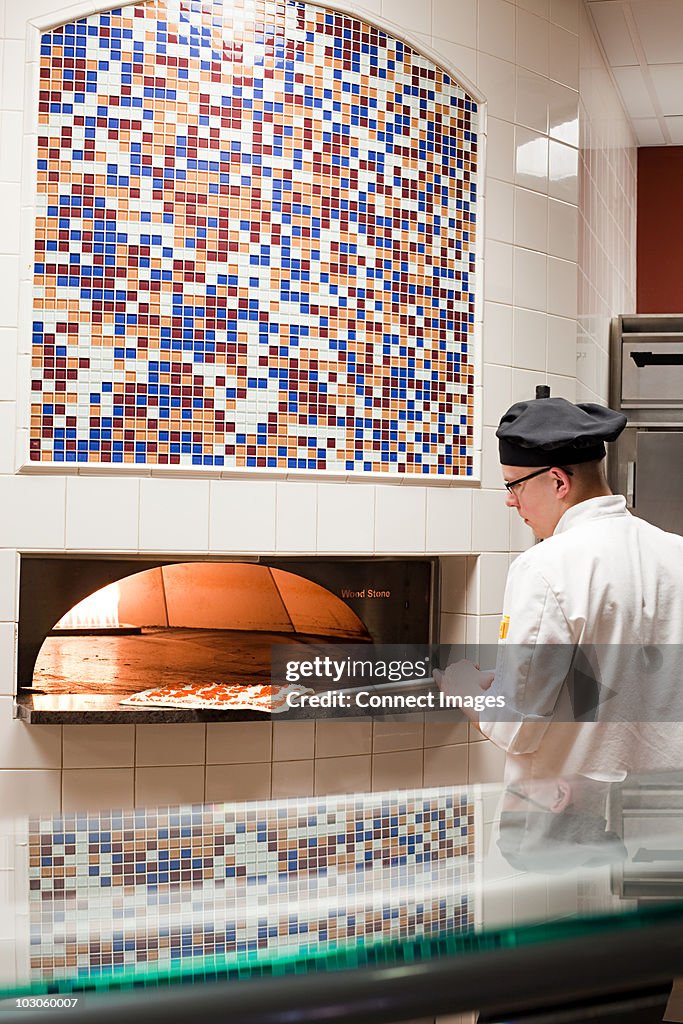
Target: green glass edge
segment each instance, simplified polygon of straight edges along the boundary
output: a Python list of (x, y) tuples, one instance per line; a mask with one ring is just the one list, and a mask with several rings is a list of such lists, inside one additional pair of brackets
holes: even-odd
[(571, 939), (577, 937), (638, 928), (662, 922), (683, 921), (683, 902), (626, 912), (565, 919), (484, 932), (445, 932), (430, 936), (386, 942), (355, 943), (325, 950), (300, 948), (296, 953), (263, 955), (264, 951), (194, 958), (188, 963), (176, 961), (163, 970), (145, 965), (128, 965), (96, 975), (39, 981), (18, 988), (0, 988), (0, 999), (73, 993), (97, 993), (180, 984), (309, 973), (422, 962), (444, 956), (475, 953)]

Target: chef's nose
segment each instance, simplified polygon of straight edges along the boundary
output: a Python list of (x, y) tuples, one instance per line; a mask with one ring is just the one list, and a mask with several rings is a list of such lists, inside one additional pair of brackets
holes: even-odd
[(518, 507), (519, 503), (517, 498), (513, 491), (506, 491), (506, 507)]

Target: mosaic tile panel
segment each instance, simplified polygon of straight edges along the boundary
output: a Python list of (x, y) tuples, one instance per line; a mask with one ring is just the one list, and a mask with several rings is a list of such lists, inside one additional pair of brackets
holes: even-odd
[(151, 0), (69, 23), (41, 37), (30, 460), (47, 464), (83, 463), (269, 470), (467, 476), (473, 473), (474, 327), (478, 106), (445, 72), (405, 43), (354, 17), (304, 3), (269, 0)]
[(29, 830), (31, 979), (95, 978), (110, 972), (189, 965), (199, 957), (222, 957), (233, 963), (368, 944), (467, 931), (475, 925), (472, 894), (475, 881), (475, 807), (472, 798), (461, 790), (441, 789), (240, 804), (175, 807), (138, 811), (72, 815), (31, 821)]

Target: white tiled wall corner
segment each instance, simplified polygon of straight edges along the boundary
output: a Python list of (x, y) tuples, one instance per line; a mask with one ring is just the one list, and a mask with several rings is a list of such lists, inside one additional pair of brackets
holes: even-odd
[(524, 368), (541, 372), (546, 370), (547, 352), (547, 317), (544, 311), (526, 309), (515, 309), (514, 324), (513, 358), (515, 367)]
[(479, 566), (479, 615), (499, 615), (502, 610), (503, 595), (509, 566), (509, 558), (507, 552), (488, 552), (482, 554), (478, 560)]
[(511, 404), (511, 394), (512, 378), (511, 367), (487, 363), (484, 367), (483, 412), (483, 426), (498, 426), (501, 417)]
[(210, 485), (209, 545), (211, 549), (235, 552), (266, 552), (275, 550), (276, 498), (276, 485), (275, 481), (211, 480)]
[(494, 363), (508, 366), (512, 360), (512, 319), (513, 311), (512, 306), (488, 301), (485, 303), (483, 333), (483, 358), (486, 363)]
[(441, 583), (440, 607), (442, 612), (462, 614), (466, 613), (467, 609), (468, 563), (469, 559), (465, 557), (447, 557), (440, 560)]
[(69, 477), (66, 482), (66, 547), (75, 550), (118, 551), (137, 550), (140, 512), (139, 503), (140, 481), (133, 478), (88, 476)]
[(140, 528), (139, 539), (140, 549), (144, 551), (207, 551), (209, 542), (209, 492), (210, 482), (206, 480), (186, 480), (158, 478), (143, 478), (140, 482)]

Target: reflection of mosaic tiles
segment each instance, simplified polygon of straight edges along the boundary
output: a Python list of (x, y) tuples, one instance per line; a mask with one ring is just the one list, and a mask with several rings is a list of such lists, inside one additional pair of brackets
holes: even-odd
[(253, 803), (75, 815), (32, 821), (29, 832), (30, 876), (31, 966), (32, 979), (92, 977), (108, 971), (180, 964), (204, 956), (226, 957), (234, 961), (340, 948), (382, 940), (402, 939), (468, 930), (474, 923), (471, 898), (475, 867), (474, 804), (465, 792), (441, 789)]
[(474, 270), (477, 130), (476, 105), (444, 72), (406, 45), (357, 19), (303, 3), (274, 0), (167, 0), (150, 0), (56, 28), (42, 37), (34, 307), (31, 460), (39, 461), (459, 475), (472, 474)]

